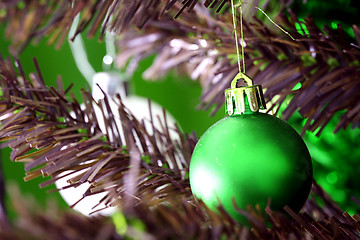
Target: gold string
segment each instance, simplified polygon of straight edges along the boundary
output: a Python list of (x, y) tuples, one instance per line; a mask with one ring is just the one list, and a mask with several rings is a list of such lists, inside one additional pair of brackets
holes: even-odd
[(242, 55), (241, 55), (243, 63), (243, 73), (245, 73), (245, 64), (244, 47), (245, 43), (243, 29), (243, 18), (242, 3), (240, 6), (240, 27), (241, 39), (241, 43)]
[[(236, 48), (237, 55), (237, 59), (239, 71), (239, 73), (243, 72), (241, 70), (241, 66), (240, 55), (238, 42), (237, 29), (236, 11), (234, 2), (235, 1), (231, 0), (232, 14), (233, 20), (233, 24), (234, 30), (233, 28), (235, 38)], [(241, 29), (242, 27), (242, 20), (241, 22)]]
[(295, 41), (295, 39), (289, 34), (291, 33), (289, 33), (282, 28), (267, 15), (262, 9), (258, 7), (251, 4), (248, 5), (250, 5), (262, 12), (268, 19), (268, 20), (281, 30), (283, 32), (288, 35), (291, 39)]
[[(238, 4), (234, 4), (234, 0), (231, 0), (232, 16), (233, 20), (233, 24), (234, 30), (233, 28), (235, 39), (236, 47), (237, 59), (239, 71), (235, 78), (241, 78), (244, 76), (245, 72), (245, 63), (244, 46), (245, 44), (243, 26), (243, 12), (242, 7), (245, 3), (243, 0), (239, 0)], [(241, 58), (240, 55), (239, 45), (238, 41), (237, 30), (236, 8), (239, 7), (240, 9), (240, 23), (241, 45)], [(246, 3), (262, 12), (268, 19), (269, 21), (277, 27), (283, 32), (288, 35), (291, 39), (295, 41), (295, 39), (286, 31), (282, 28), (276, 23), (259, 7), (253, 5), (249, 3)], [(252, 81), (246, 81), (246, 82), (249, 86), (252, 85)], [(241, 59), (242, 61), (242, 71), (241, 68)]]

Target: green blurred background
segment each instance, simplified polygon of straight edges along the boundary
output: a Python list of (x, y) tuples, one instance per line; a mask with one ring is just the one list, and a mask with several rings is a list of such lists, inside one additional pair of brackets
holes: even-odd
[[(336, 135), (332, 132), (339, 120), (337, 116), (325, 128), (320, 137), (316, 137), (314, 133), (307, 132), (304, 137), (313, 159), (314, 169), (314, 176), (317, 181), (343, 209), (351, 214), (356, 213), (359, 208), (350, 198), (354, 196), (360, 199), (360, 184), (356, 177), (360, 170), (360, 149), (359, 145), (360, 129), (353, 129), (349, 127), (345, 130), (340, 130)], [(142, 73), (151, 63), (152, 57), (142, 62), (130, 81), (132, 94), (149, 98), (166, 108), (178, 122), (183, 131), (189, 133), (195, 131), (198, 137), (209, 127), (224, 116), (224, 109), (220, 109), (214, 117), (210, 117), (209, 112), (197, 111), (196, 107), (200, 102), (201, 88), (198, 82), (183, 76), (178, 76), (174, 71), (164, 78), (157, 81), (146, 81), (142, 79)], [(63, 80), (65, 87), (73, 83), (72, 91), (81, 103), (80, 88), (87, 88), (87, 83), (77, 68), (69, 46), (66, 41), (58, 51), (54, 46), (48, 46), (46, 37), (39, 43), (29, 45), (21, 54), (19, 58), (27, 74), (36, 71), (32, 59), (36, 57), (48, 86), (56, 86), (56, 81), (60, 75)], [(345, 0), (335, 0), (323, 2), (314, 0), (304, 1), (297, 0), (293, 3), (292, 8), (298, 15), (300, 19), (311, 14), (319, 26), (327, 25), (335, 29), (337, 23), (342, 23), (351, 38), (353, 37), (351, 30), (351, 24), (359, 24), (358, 11), (355, 1)], [(22, 163), (14, 163), (9, 160), (10, 149), (1, 149), (1, 162), (8, 187), (10, 182), (16, 182), (22, 193), (43, 205), (50, 199), (56, 202), (60, 208), (68, 208), (58, 193), (46, 193), (55, 186), (42, 189), (37, 186), (43, 181), (43, 179), (38, 179), (27, 182), (23, 182), (24, 172), (24, 167)], [(97, 41), (97, 37), (89, 39), (83, 34), (89, 60), (96, 72), (102, 71), (102, 59), (105, 54), (105, 44)], [(5, 26), (0, 23), (0, 52), (3, 57), (10, 57), (8, 50), (10, 42), (3, 37)], [(305, 120), (296, 113), (288, 122), (300, 132)], [(11, 203), (7, 197), (7, 205), (12, 216), (14, 215)]]

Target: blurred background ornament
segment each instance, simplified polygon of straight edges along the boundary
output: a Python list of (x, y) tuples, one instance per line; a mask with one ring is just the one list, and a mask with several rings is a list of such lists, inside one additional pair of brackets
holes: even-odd
[[(170, 126), (174, 126), (176, 120), (168, 113), (165, 114), (165, 109), (158, 104), (142, 97), (127, 94), (127, 89), (130, 84), (129, 78), (125, 73), (121, 73), (120, 70), (112, 68), (116, 52), (113, 33), (107, 32), (105, 36), (106, 50), (106, 55), (102, 58), (103, 72), (96, 72), (89, 62), (85, 46), (80, 35), (76, 36), (73, 41), (69, 40), (70, 47), (78, 69), (91, 87), (93, 98), (97, 104), (94, 105), (95, 114), (101, 130), (105, 135), (107, 132), (107, 125), (103, 116), (103, 111), (108, 118), (112, 118), (117, 126), (120, 136), (114, 136), (122, 138), (121, 142), (125, 142), (124, 135), (122, 131), (120, 118), (118, 109), (120, 104), (124, 104), (139, 121), (144, 121), (145, 126), (151, 133), (152, 127), (150, 122), (151, 118), (161, 117), (154, 120), (154, 127), (158, 129), (163, 128), (160, 118), (166, 117), (166, 123)], [(85, 215), (89, 215), (90, 213), (106, 215), (111, 215), (116, 210), (113, 208), (109, 208), (103, 204), (97, 204), (106, 196), (107, 192), (99, 193), (83, 197), (83, 194), (90, 189), (91, 184), (87, 182), (73, 187), (66, 187), (71, 184), (71, 179), (80, 173), (78, 171), (75, 175), (71, 175), (71, 172), (64, 172), (55, 183), (65, 201), (77, 211)], [(77, 15), (71, 27), (69, 34), (70, 39), (75, 34), (79, 21), (79, 15)], [(105, 94), (111, 108), (109, 110), (104, 102)], [(173, 138), (177, 137), (175, 133), (171, 131), (170, 133)], [(110, 143), (115, 141), (110, 134)], [(84, 104), (81, 104), (82, 108), (84, 108)]]

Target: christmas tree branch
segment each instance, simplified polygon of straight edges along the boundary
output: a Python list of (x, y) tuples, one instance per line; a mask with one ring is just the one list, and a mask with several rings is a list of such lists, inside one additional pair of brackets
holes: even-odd
[[(87, 217), (72, 212), (64, 211), (60, 212), (54, 207), (46, 209), (30, 204), (31, 201), (25, 201), (26, 197), (22, 196), (14, 186), (10, 187), (15, 209), (19, 216), (19, 221), (15, 222), (9, 231), (0, 230), (1, 239), (91, 239), (177, 239), (247, 239), (251, 240), (258, 239), (295, 239), (299, 240), (312, 239), (358, 239), (360, 235), (360, 228), (358, 223), (360, 219), (358, 215), (351, 216), (347, 213), (342, 213), (317, 184), (313, 183), (312, 196), (307, 202), (302, 213), (296, 213), (286, 206), (284, 211), (288, 214), (272, 211), (268, 206), (265, 210), (265, 215), (260, 213), (260, 208), (239, 210), (249, 221), (246, 226), (237, 223), (228, 216), (221, 206), (216, 213), (208, 210), (202, 202), (194, 202), (183, 199), (175, 198), (170, 200), (165, 204), (154, 204), (151, 197), (146, 199), (134, 207), (132, 212), (116, 213), (112, 223), (110, 219), (101, 216)], [(321, 208), (315, 199), (320, 199), (324, 203)]]
[(2, 164), (0, 161), (0, 231), (4, 231), (8, 229), (9, 227), (9, 223), (7, 215), (5, 200), (5, 196), (6, 192), (5, 184), (3, 172)]
[[(88, 33), (89, 38), (101, 27), (102, 36), (107, 29), (122, 35), (119, 45), (118, 65), (123, 67), (132, 56), (137, 60), (153, 54), (158, 54), (153, 66), (143, 75), (148, 78), (157, 78), (171, 69), (181, 66), (193, 79), (199, 79), (203, 87), (203, 92), (200, 108), (207, 109), (215, 105), (213, 112), (217, 111), (223, 104), (223, 92), (237, 73), (234, 62), (234, 40), (232, 36), (232, 24), (230, 13), (226, 10), (228, 1), (206, 1), (202, 4), (192, 1), (123, 1), (119, 3), (108, 0), (103, 2), (93, 1), (70, 4), (55, 1), (53, 5), (32, 1), (17, 5), (4, 3), (6, 14), (2, 17), (8, 21), (7, 35), (13, 38), (13, 50), (20, 51), (32, 38), (51, 33), (50, 42), (57, 40), (62, 43), (75, 16), (81, 12), (81, 19), (74, 37), (81, 32), (91, 23)], [(340, 25), (337, 30), (318, 28), (310, 18), (304, 23), (299, 22), (293, 13), (290, 18), (280, 14), (278, 21), (286, 31), (295, 37), (295, 42), (291, 40), (274, 26), (268, 27), (256, 17), (254, 22), (248, 17), (244, 23), (245, 37), (243, 43), (246, 51), (245, 56), (248, 75), (252, 76), (255, 83), (262, 84), (267, 90), (265, 94), (271, 110), (285, 103), (291, 101), (282, 115), (285, 120), (297, 111), (308, 120), (303, 130), (317, 131), (318, 135), (337, 112), (342, 112), (342, 118), (336, 128), (335, 132), (352, 124), (353, 128), (359, 126), (359, 57), (360, 53), (359, 48), (360, 31), (357, 25), (353, 27), (356, 40), (347, 38)], [(210, 9), (226, 9), (222, 15), (215, 15)], [(281, 1), (280, 6), (285, 6), (291, 1)], [(134, 26), (141, 27), (142, 31), (133, 31)], [(245, 4), (249, 13), (252, 4)], [(298, 33), (298, 26), (302, 27), (303, 34)], [(264, 9), (268, 3), (264, 3)]]
[[(155, 115), (149, 120), (135, 118), (122, 102), (120, 97), (115, 98), (118, 107), (116, 112), (111, 109), (109, 97), (94, 102), (89, 92), (83, 91), (84, 106), (79, 104), (60, 83), (56, 88), (47, 86), (35, 61), (38, 71), (27, 77), (18, 61), (16, 69), (9, 60), (0, 59), (0, 83), (2, 92), (0, 98), (0, 135), (1, 147), (10, 146), (13, 150), (11, 156), (12, 160), (26, 163), (26, 180), (44, 176), (52, 176), (42, 186), (50, 184), (63, 177), (62, 173), (70, 171), (74, 174), (65, 188), (75, 187), (87, 181), (91, 184), (84, 197), (102, 192), (108, 193), (102, 201), (105, 205), (115, 205), (121, 208), (129, 227), (120, 236), (114, 232), (115, 227), (103, 218), (87, 218), (71, 214), (64, 214), (59, 221), (53, 211), (50, 215), (29, 213), (32, 207), (18, 201), (21, 197), (14, 201), (23, 221), (19, 221), (11, 232), (0, 229), (0, 239), (52, 239), (56, 238), (87, 239), (95, 236), (101, 239), (117, 239), (137, 236), (130, 227), (132, 218), (140, 219), (145, 229), (141, 236), (156, 239), (163, 238), (206, 239), (210, 238), (247, 239), (356, 239), (360, 238), (359, 216), (343, 213), (315, 182), (313, 186), (312, 196), (306, 203), (301, 214), (297, 214), (287, 207), (283, 209), (291, 218), (267, 208), (265, 217), (258, 209), (237, 210), (250, 222), (248, 227), (235, 223), (220, 206), (215, 214), (199, 201), (194, 201), (190, 191), (187, 175), (191, 153), (197, 140), (193, 137), (180, 134), (178, 129), (163, 123), (161, 129), (154, 129)], [(89, 35), (94, 34), (104, 20), (102, 31), (109, 27), (106, 12), (117, 12), (113, 27), (126, 32), (125, 38), (119, 41), (122, 57), (118, 59), (118, 64), (126, 65), (127, 60), (133, 57), (142, 58), (154, 53), (154, 48), (159, 54), (154, 64), (145, 74), (149, 77), (154, 77), (176, 67), (200, 81), (204, 90), (202, 107), (207, 108), (214, 104), (220, 106), (223, 100), (223, 91), (237, 72), (233, 61), (234, 48), (229, 13), (213, 17), (206, 7), (222, 7), (226, 1), (204, 1), (205, 7), (193, 1), (122, 1), (116, 6), (113, 1), (78, 1), (74, 6), (68, 2), (54, 1), (52, 6), (40, 1), (28, 1), (23, 5), (15, 6), (11, 0), (0, 4), (6, 7), (6, 15), (11, 30), (15, 28), (14, 53), (18, 52), (33, 38), (53, 33), (52, 42), (56, 39), (63, 40), (74, 16), (81, 10), (83, 15), (78, 32), (90, 25)], [(289, 117), (296, 109), (309, 119), (305, 129), (313, 130), (318, 127), (324, 127), (335, 112), (344, 109), (348, 110), (337, 128), (359, 123), (359, 75), (358, 50), (360, 42), (355, 43), (345, 38), (341, 28), (336, 31), (319, 29), (309, 19), (305, 25), (309, 33), (299, 34), (296, 29), (296, 18), (280, 16), (279, 22), (295, 37), (296, 42), (290, 41), (278, 31), (264, 26), (261, 21), (245, 22), (246, 63), (249, 75), (266, 88), (267, 99), (277, 106), (292, 97), (284, 116)], [(143, 27), (143, 32), (128, 31), (133, 24)], [(354, 26), (355, 39), (360, 39), (360, 30)], [(103, 120), (106, 130), (104, 134), (100, 129), (100, 124)], [(175, 131), (179, 137), (172, 138), (168, 131)], [(175, 21), (171, 18), (180, 12), (182, 17)], [(119, 116), (121, 124), (117, 124), (115, 113)], [(321, 199), (323, 206), (319, 206), (317, 199)], [(150, 121), (151, 129), (146, 125), (146, 121)], [(192, 9), (192, 13), (187, 13), (186, 9)], [(300, 82), (300, 88), (293, 89)]]
[[(58, 40), (56, 46), (60, 47), (63, 41), (66, 39), (67, 33), (75, 17), (78, 13), (82, 13), (80, 23), (74, 37), (88, 27), (88, 37), (93, 37), (97, 31), (101, 31), (100, 39), (103, 39), (105, 31), (109, 30), (120, 33), (132, 26), (141, 28), (148, 22), (154, 19), (161, 18), (164, 13), (175, 6), (181, 6), (175, 17), (178, 17), (187, 8), (189, 12), (194, 8), (198, 1), (193, 0), (183, 1), (173, 0), (169, 1), (159, 0), (135, 0), (117, 1), (113, 0), (99, 1), (95, 0), (85, 1), (62, 1), (56, 0), (51, 2), (27, 1), (7, 1), (0, 3), (1, 14), (0, 15), (0, 21), (8, 23), (6, 34), (12, 41), (11, 52), (17, 56), (32, 39), (38, 41), (42, 36), (51, 34), (52, 36), (49, 41), (51, 44)], [(207, 0), (204, 4), (209, 7), (214, 7), (220, 5), (219, 11), (227, 0), (219, 1)]]
[(38, 205), (27, 196), (20, 192), (17, 185), (15, 184), (10, 185), (9, 191), (13, 209), (17, 216), (17, 220), (13, 222), (8, 231), (0, 230), (0, 239), (7, 239), (15, 240), (28, 239), (77, 239), (81, 240), (90, 239), (117, 240), (123, 239), (116, 233), (115, 227), (112, 223), (111, 219), (101, 216), (91, 217), (87, 217), (73, 211), (67, 210), (60, 210), (53, 202), (47, 201), (46, 207)]
[[(153, 116), (149, 119), (136, 119), (123, 104), (119, 96), (116, 100), (118, 104), (118, 113), (113, 113), (107, 97), (97, 102), (93, 100), (89, 92), (83, 91), (84, 106), (80, 106), (74, 97), (69, 98), (61, 85), (56, 88), (46, 86), (41, 76), (40, 70), (28, 79), (22, 69), (19, 61), (18, 73), (14, 68), (9, 60), (0, 60), (0, 66), (1, 78), (0, 79), (2, 92), (0, 110), (1, 119), (0, 140), (3, 146), (10, 146), (13, 150), (11, 156), (12, 161), (25, 162), (26, 175), (24, 180), (29, 180), (42, 176), (52, 176), (53, 178), (40, 185), (45, 186), (53, 183), (70, 171), (74, 175), (68, 180), (69, 184), (63, 188), (75, 187), (85, 182), (92, 184), (84, 194), (84, 197), (102, 192), (107, 192), (107, 196), (102, 201), (106, 206), (118, 204), (117, 198), (128, 199), (132, 206), (142, 199), (143, 194), (151, 196), (159, 202), (163, 201), (167, 197), (176, 197), (190, 195), (189, 184), (186, 177), (191, 153), (194, 146), (195, 139), (180, 134), (178, 128), (168, 126), (162, 121), (160, 116)], [(104, 122), (106, 133), (101, 132), (99, 122)], [(154, 127), (154, 121), (160, 121), (162, 128), (158, 129)], [(170, 132), (175, 132), (178, 136), (174, 138), (169, 136)], [(121, 124), (116, 124), (117, 120), (115, 116), (120, 116)], [(146, 124), (148, 120), (150, 125)]]
[[(171, 16), (177, 18), (184, 13), (193, 13), (193, 9), (199, 6), (204, 6), (217, 12), (224, 11), (228, 6), (230, 0), (204, 0), (203, 2), (195, 0), (188, 0), (184, 1), (180, 0), (125, 0), (121, 1), (111, 0), (100, 1), (96, 0), (72, 1), (65, 1), (56, 0), (49, 2), (44, 2), (31, 0), (29, 1), (4, 1), (0, 3), (0, 22), (7, 23), (6, 36), (12, 40), (12, 44), (10, 50), (16, 57), (33, 39), (36, 43), (44, 36), (52, 35), (49, 39), (50, 45), (56, 42), (56, 47), (60, 47), (65, 39), (72, 23), (76, 15), (80, 13), (80, 23), (75, 33), (73, 39), (78, 34), (86, 30), (89, 38), (93, 37), (97, 32), (101, 32), (99, 38), (103, 39), (106, 31), (111, 31), (120, 35), (130, 28), (145, 28), (149, 22), (160, 19), (165, 15), (169, 15), (169, 11), (172, 11)], [(291, 0), (282, 0), (276, 2), (276, 8), (281, 10), (285, 6), (292, 2)], [(263, 5), (264, 10), (269, 6), (269, 1), (265, 1)]]
[[(137, 120), (118, 98), (118, 108), (121, 124), (116, 124), (115, 114), (111, 110), (108, 97), (95, 102), (87, 91), (82, 91), (85, 105), (81, 106), (74, 97), (67, 96), (69, 91), (60, 84), (55, 88), (46, 86), (40, 70), (27, 78), (19, 61), (16, 70), (10, 61), (1, 59), (0, 66), (2, 95), (0, 100), (1, 136), (2, 146), (10, 146), (13, 150), (11, 157), (14, 161), (26, 162), (26, 180), (44, 176), (52, 176), (42, 186), (50, 184), (62, 177), (61, 173), (70, 171), (76, 174), (65, 188), (75, 187), (87, 181), (91, 184), (84, 197), (106, 191), (107, 195), (101, 202), (119, 207), (127, 224), (124, 232), (124, 223), (116, 228), (123, 228), (117, 235), (114, 231), (115, 227), (104, 218), (91, 218), (65, 213), (61, 216), (53, 212), (49, 215), (29, 212), (32, 208), (18, 202), (14, 201), (23, 221), (18, 225), (13, 226), (13, 231), (0, 231), (0, 238), (20, 239), (24, 236), (38, 238), (53, 238), (54, 234), (61, 236), (68, 234), (73, 238), (82, 239), (88, 236), (98, 236), (102, 239), (115, 239), (138, 236), (131, 224), (133, 219), (137, 219), (145, 226), (140, 235), (155, 239), (180, 238), (189, 239), (198, 238), (275, 239), (283, 238), (306, 239), (312, 238), (327, 239), (333, 237), (341, 239), (357, 239), (360, 235), (360, 229), (357, 223), (360, 219), (358, 215), (344, 214), (322, 189), (314, 182), (311, 196), (306, 203), (301, 213), (296, 213), (286, 206), (284, 210), (291, 218), (267, 208), (265, 216), (259, 208), (237, 209), (248, 221), (247, 227), (235, 222), (220, 205), (217, 212), (210, 211), (201, 201), (195, 201), (191, 194), (187, 177), (190, 156), (196, 142), (196, 138), (180, 135), (174, 139), (169, 133), (173, 129), (164, 123), (161, 130), (153, 128), (153, 116), (150, 120), (151, 130), (143, 123), (147, 119)], [(99, 123), (102, 118), (106, 126), (106, 133), (101, 133)], [(117, 127), (122, 127), (124, 138), (118, 135)], [(102, 110), (100, 116), (96, 112), (97, 107)], [(323, 206), (319, 206), (317, 199), (321, 199)]]
[[(303, 24), (292, 14), (290, 18), (280, 14), (277, 19), (290, 34), (295, 37), (295, 41), (291, 40), (281, 31), (274, 26), (269, 27), (264, 26), (263, 22), (256, 18), (252, 22), (248, 19), (244, 23), (245, 38), (244, 42), (247, 73), (253, 79), (256, 84), (262, 84), (266, 90), (265, 97), (269, 103), (269, 110), (277, 108), (285, 102), (289, 102), (283, 114), (283, 119), (288, 119), (296, 110), (308, 120), (303, 131), (308, 130), (320, 133), (334, 115), (339, 111), (343, 112), (342, 118), (334, 132), (351, 124), (355, 127), (359, 126), (359, 114), (357, 110), (359, 105), (360, 75), (360, 42), (347, 38), (340, 25), (336, 31), (326, 28), (321, 31), (309, 17)], [(181, 18), (175, 21), (170, 17), (155, 20), (148, 24), (147, 31), (129, 31), (118, 41), (119, 51), (117, 62), (119, 67), (123, 67), (132, 59), (138, 60), (156, 54), (153, 65), (143, 74), (145, 78), (157, 79), (175, 68), (200, 81), (203, 88), (200, 107), (206, 110), (215, 104), (214, 112), (223, 105), (224, 101), (223, 93), (238, 72), (236, 62), (235, 42), (232, 36), (232, 22), (230, 13), (209, 17), (210, 11), (204, 7), (197, 7), (191, 13), (183, 13)], [(353, 26), (356, 39), (360, 39), (358, 26)], [(302, 26), (304, 32), (298, 33), (297, 26)]]

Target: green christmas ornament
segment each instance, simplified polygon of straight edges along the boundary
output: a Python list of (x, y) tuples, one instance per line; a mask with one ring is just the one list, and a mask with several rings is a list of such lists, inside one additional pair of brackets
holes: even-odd
[[(252, 85), (252, 80), (244, 74), (240, 73), (233, 81), (230, 89), (225, 90), (226, 102), (226, 111), (229, 116), (219, 121), (209, 128), (199, 140), (194, 150), (191, 160), (189, 173), (191, 189), (195, 197), (202, 200), (209, 208), (216, 211), (220, 201), (228, 213), (236, 220), (241, 221), (245, 218), (235, 210), (232, 199), (234, 199), (238, 207), (244, 209), (249, 205), (253, 207), (258, 203), (263, 210), (270, 198), (271, 202), (270, 209), (281, 210), (287, 205), (295, 211), (300, 211), (310, 192), (312, 181), (312, 166), (311, 157), (305, 143), (296, 131), (285, 122), (274, 116), (258, 112), (259, 108), (264, 108), (265, 104), (260, 85)], [(237, 88), (237, 82), (244, 79), (250, 86)]]

